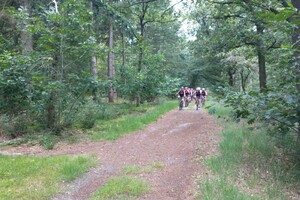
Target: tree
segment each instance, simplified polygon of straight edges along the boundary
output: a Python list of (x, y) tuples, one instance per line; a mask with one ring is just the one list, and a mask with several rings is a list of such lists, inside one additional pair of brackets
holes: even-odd
[[(270, 8), (274, 7), (276, 8), (281, 6), (275, 1), (270, 1), (266, 4), (262, 2), (254, 1), (245, 2), (238, 0), (232, 1), (211, 1), (210, 5), (211, 9), (207, 15), (202, 16), (198, 21), (202, 24), (208, 23), (202, 18), (210, 18), (209, 22), (211, 22), (207, 31), (214, 35), (217, 31), (221, 32), (214, 37), (217, 42), (213, 42), (220, 47), (216, 47), (215, 51), (219, 50), (226, 51), (243, 46), (251, 46), (255, 49), (258, 62), (259, 87), (261, 91), (266, 91), (267, 87), (266, 57), (267, 53), (274, 47), (278, 47), (280, 44), (280, 39), (274, 37), (272, 30), (264, 16), (271, 12)], [(224, 32), (225, 29), (228, 32)]]
[[(136, 24), (136, 29), (132, 32), (135, 38), (137, 53), (137, 72), (138, 77), (144, 77), (139, 75), (138, 74), (141, 74), (143, 69), (147, 66), (145, 60), (147, 49), (151, 48), (149, 44), (149, 40), (147, 40), (147, 25), (157, 23), (161, 23), (174, 20), (169, 18), (172, 16), (172, 7), (169, 6), (169, 1), (164, 1), (152, 0), (148, 1), (142, 0), (144, 1), (140, 1), (132, 2), (128, 3), (127, 7), (131, 9), (131, 14)], [(141, 102), (142, 84), (140, 87), (136, 87), (136, 105), (139, 106)]]
[[(109, 50), (108, 55), (108, 80), (112, 82), (113, 78), (114, 80), (115, 73), (114, 60), (113, 45), (114, 41), (113, 38), (114, 34), (113, 33), (113, 25), (112, 16), (110, 16), (108, 20), (108, 25), (109, 29), (108, 34), (108, 46)], [(111, 83), (110, 83), (108, 96), (109, 102), (114, 102), (114, 89), (112, 83)], [(112, 3), (112, 1), (109, 2)]]
[[(292, 41), (294, 46), (295, 52), (294, 54), (295, 58), (296, 67), (297, 79), (297, 83), (296, 88), (297, 86), (298, 93), (300, 93), (300, 40), (299, 42), (300, 34), (300, 13), (299, 15), (300, 7), (300, 2), (298, 1), (292, 0), (292, 3), (295, 8), (297, 8), (297, 11), (295, 15), (292, 19), (292, 22), (296, 24), (296, 26), (294, 26), (294, 29), (292, 37)], [(300, 97), (298, 97), (297, 115), (298, 119), (298, 140), (297, 138), (298, 144), (298, 148), (300, 145), (300, 104)], [(298, 151), (298, 158), (300, 161), (300, 148)]]
[(31, 53), (33, 49), (33, 39), (31, 34), (29, 30), (28, 31), (29, 22), (27, 21), (30, 17), (31, 11), (31, 4), (30, 0), (23, 0), (22, 3), (23, 13), (24, 17), (23, 18), (24, 20), (21, 25), (22, 30), (21, 31), (21, 38), (20, 36), (21, 44), (21, 49), (22, 53), (26, 55)]

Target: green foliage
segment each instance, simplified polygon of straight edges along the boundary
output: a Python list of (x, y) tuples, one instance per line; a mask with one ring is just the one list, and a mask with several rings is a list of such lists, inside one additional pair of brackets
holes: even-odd
[(234, 111), (237, 118), (246, 118), (250, 124), (257, 120), (262, 120), (268, 123), (272, 124), (273, 127), (276, 126), (276, 128), (284, 134), (291, 130), (295, 130), (298, 121), (297, 114), (297, 101), (298, 97), (294, 92), (292, 88), (279, 88), (275, 87), (273, 91), (271, 89), (266, 93), (261, 93), (253, 91), (243, 93), (235, 92), (225, 89), (226, 96), (225, 101), (226, 104), (232, 107)]
[[(35, 0), (30, 2), (29, 10), (25, 9), (24, 2), (9, 1), (1, 8), (0, 17), (0, 75), (0, 114), (8, 120), (2, 120), (6, 125), (1, 127), (1, 133), (4, 129), (8, 130), (8, 135), (17, 135), (32, 131), (43, 129), (50, 129), (57, 131), (72, 127), (91, 128), (95, 123), (95, 119), (114, 118), (120, 111), (108, 108), (102, 104), (98, 105), (87, 102), (92, 96), (99, 100), (107, 94), (108, 89), (112, 83), (121, 95), (132, 100), (138, 93), (143, 102), (152, 101), (158, 96), (168, 95), (173, 92), (173, 83), (178, 84), (179, 80), (168, 75), (166, 71), (172, 66), (168, 60), (164, 59), (165, 55), (169, 57), (174, 56), (168, 51), (169, 41), (179, 41), (177, 33), (180, 24), (173, 22), (174, 18), (173, 11), (169, 6), (169, 1), (159, 1), (147, 2), (148, 11), (142, 9), (143, 4), (138, 3), (133, 5), (129, 2), (121, 2), (117, 1), (110, 3), (96, 0), (89, 4), (82, 0), (67, 0), (61, 1), (56, 10), (53, 3)], [(105, 64), (108, 48), (105, 47), (107, 30), (107, 18), (113, 21), (115, 37), (113, 53), (122, 53), (127, 63), (121, 63), (119, 55), (114, 58), (117, 68), (116, 80), (106, 80)], [(23, 50), (22, 36), (26, 36), (33, 41), (32, 51), (27, 56), (21, 55)], [(91, 72), (91, 57), (97, 57), (99, 74), (98, 80)], [(136, 26), (142, 16), (147, 28), (144, 35), (140, 35), (140, 27)], [(19, 129), (15, 127), (14, 119), (22, 119), (17, 115), (26, 115), (27, 121), (20, 120)], [(137, 70), (139, 54), (141, 47), (143, 55), (141, 70)]]
[(14, 138), (28, 132), (29, 131), (28, 128), (31, 123), (31, 122), (26, 113), (22, 113), (24, 114), (16, 116), (0, 115), (0, 135), (7, 136), (10, 138)]
[(125, 97), (134, 98), (138, 93), (142, 96), (142, 101), (153, 101), (156, 97), (160, 96), (167, 95), (175, 90), (166, 90), (167, 82), (173, 81), (165, 77), (165, 72), (163, 68), (161, 63), (163, 59), (161, 55), (154, 56), (148, 57), (144, 59), (145, 66), (139, 73), (135, 66), (119, 66), (118, 71), (119, 76), (116, 82), (116, 86), (121, 95)]
[(15, 113), (19, 113), (25, 110), (29, 103), (30, 103), (30, 99), (33, 95), (33, 89), (31, 85), (32, 76), (33, 74), (28, 73), (33, 67), (33, 60), (28, 57), (24, 56), (19, 56), (14, 54), (10, 52), (5, 51), (4, 53), (0, 55), (0, 98), (0, 112), (4, 112), (10, 114)]
[(55, 145), (57, 142), (57, 136), (56, 136), (52, 134), (45, 134), (47, 135), (43, 135), (39, 140), (40, 145), (43, 146), (44, 149), (49, 150), (53, 149)]
[(4, 200), (15, 199), (22, 199), (26, 200), (35, 199), (48, 199), (60, 191), (60, 184), (64, 181), (70, 181), (84, 173), (89, 168), (93, 166), (94, 162), (91, 157), (69, 157), (65, 156), (49, 157), (21, 156), (6, 156), (0, 155), (0, 174), (1, 178), (0, 185), (0, 198)]
[[(215, 191), (215, 195), (221, 196), (215, 199), (227, 198), (222, 195), (233, 195), (236, 193), (237, 196), (244, 195), (239, 191), (249, 191), (253, 194), (251, 191), (256, 191), (257, 197), (245, 195), (243, 199), (253, 198), (266, 199), (284, 199), (291, 194), (283, 192), (287, 189), (291, 191), (299, 187), (300, 174), (299, 173), (299, 165), (290, 152), (286, 151), (285, 143), (288, 147), (295, 141), (290, 137), (273, 138), (267, 128), (262, 128), (260, 124), (255, 124), (249, 125), (243, 121), (237, 122), (233, 119), (229, 120), (230, 116), (228, 112), (221, 118), (219, 118), (218, 123), (223, 126), (222, 136), (224, 137), (220, 145), (220, 154), (213, 157), (207, 158), (206, 163), (215, 175), (208, 181), (200, 183), (201, 193), (203, 197), (211, 198), (210, 192)], [(223, 106), (219, 103), (215, 103), (216, 108)], [(264, 188), (256, 187), (259, 185), (264, 185)], [(240, 187), (238, 188), (231, 188), (232, 185)], [(231, 191), (232, 194), (227, 193)]]

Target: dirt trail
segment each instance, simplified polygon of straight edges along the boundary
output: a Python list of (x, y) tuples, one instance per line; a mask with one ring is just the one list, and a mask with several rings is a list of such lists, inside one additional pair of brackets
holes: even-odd
[(139, 200), (190, 200), (195, 199), (196, 191), (196, 180), (206, 175), (208, 171), (201, 161), (206, 156), (217, 154), (218, 148), (220, 127), (215, 124), (213, 118), (207, 114), (207, 112), (201, 109), (196, 111), (191, 104), (189, 108), (185, 108), (181, 111), (173, 110), (169, 112), (161, 118), (144, 129), (123, 137), (117, 141), (111, 142), (78, 143), (73, 145), (62, 145), (53, 150), (45, 151), (39, 148), (35, 147), (25, 149), (21, 147), (13, 149), (14, 153), (26, 153), (38, 155), (47, 155), (70, 154), (78, 155), (95, 154), (99, 160), (99, 165), (92, 169), (85, 175), (70, 184), (64, 186), (62, 193), (52, 199), (59, 200), (82, 200), (86, 199), (110, 178), (120, 175), (120, 170), (124, 167), (130, 165), (144, 166), (148, 164), (161, 163), (164, 167), (154, 170), (149, 173), (142, 173), (136, 175), (150, 184), (151, 188), (150, 192), (136, 199)]

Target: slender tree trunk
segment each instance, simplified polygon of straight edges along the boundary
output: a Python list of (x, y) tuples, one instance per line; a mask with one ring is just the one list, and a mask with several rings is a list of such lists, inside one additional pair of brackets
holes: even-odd
[[(299, 93), (300, 93), (300, 38), (300, 29), (299, 24), (297, 27), (296, 25), (293, 31), (292, 40), (292, 41), (294, 45), (295, 51), (294, 55), (295, 59), (296, 66), (297, 80), (297, 84), (296, 86)], [(298, 159), (300, 163), (300, 98), (298, 98), (297, 112), (298, 122), (298, 135), (297, 142), (298, 150)], [(292, 0), (292, 4), (297, 8), (297, 15), (291, 20), (300, 22), (300, 16), (299, 12), (300, 8), (300, 1), (298, 0)]]
[[(52, 89), (52, 90), (50, 93), (50, 94), (47, 111), (47, 115), (48, 125), (47, 123), (48, 128), (53, 129), (54, 129), (58, 128), (58, 119), (57, 114), (58, 112), (56, 107), (57, 97), (57, 93), (56, 89)], [(60, 52), (56, 52), (54, 56), (53, 57), (52, 71), (50, 71), (51, 76), (51, 80), (54, 81), (58, 80), (58, 74), (57, 74), (60, 70), (58, 69), (59, 55), (62, 54), (61, 48), (60, 47)], [(52, 1), (56, 4), (55, 5), (56, 14), (59, 14), (58, 10), (57, 1), (55, 0)], [(60, 45), (62, 45), (61, 43)]]
[[(23, 21), (22, 26), (22, 31), (20, 37), (21, 46), (22, 50), (22, 54), (25, 55), (29, 55), (33, 50), (33, 40), (32, 35), (29, 31), (28, 29), (28, 25), (29, 25), (27, 21)], [(30, 16), (31, 10), (30, 0), (22, 0), (21, 2), (24, 9), (26, 13), (26, 15)]]
[(265, 52), (264, 43), (262, 37), (264, 30), (264, 28), (262, 24), (261, 23), (257, 23), (256, 25), (258, 37), (259, 38), (256, 49), (257, 51), (258, 60), (259, 70), (259, 81), (260, 91), (262, 92), (266, 91), (267, 87), (267, 80), (266, 69)]
[[(98, 80), (98, 73), (97, 62), (97, 58), (96, 56), (92, 56), (91, 61), (91, 69), (94, 81), (97, 82)], [(99, 100), (97, 93), (98, 93), (98, 88), (97, 90), (98, 85), (95, 85), (94, 89), (93, 90), (93, 100), (96, 102), (100, 101)], [(93, 12), (93, 1), (91, 0), (89, 0), (90, 6), (90, 11)], [(92, 17), (92, 22), (94, 26), (95, 20), (94, 22), (94, 17)]]
[(245, 72), (243, 68), (240, 73), (241, 79), (241, 83), (242, 91), (245, 92), (246, 90), (246, 83), (249, 77), (250, 73), (250, 71), (247, 72), (249, 73), (245, 74)]
[[(53, 129), (55, 129), (57, 126), (57, 110), (56, 106), (57, 98), (57, 91), (54, 88), (50, 93), (50, 94), (47, 111), (47, 117), (48, 125), (47, 123), (48, 128)], [(56, 72), (58, 69), (58, 59), (57, 55), (55, 56), (54, 57), (52, 67), (53, 68), (52, 73), (51, 79), (54, 81), (55, 80), (57, 80), (57, 76)]]
[(47, 127), (51, 129), (55, 127), (56, 127), (56, 110), (55, 106), (56, 96), (56, 91), (54, 90), (52, 90), (50, 94), (50, 96), (48, 106), (48, 116), (47, 114), (48, 123)]
[[(97, 58), (94, 56), (92, 56), (91, 61), (91, 65), (93, 78), (96, 83), (98, 79), (98, 73), (97, 62)], [(97, 93), (98, 93), (97, 84), (94, 88), (93, 93), (93, 100), (96, 102), (100, 101), (99, 100)]]
[(122, 43), (122, 66), (126, 65), (125, 64), (125, 38), (124, 31), (123, 29), (121, 33)]
[(234, 70), (228, 69), (227, 74), (228, 72), (229, 80), (228, 81), (230, 82), (228, 82), (231, 87), (233, 87), (235, 85), (234, 82), (234, 75), (236, 71), (237, 70)]
[[(140, 38), (138, 38), (139, 46), (140, 44), (138, 55), (138, 66), (137, 71), (138, 73), (141, 72), (142, 68), (143, 60), (143, 47), (142, 49), (144, 38), (144, 31), (145, 27), (144, 20), (144, 16), (140, 18)], [(139, 105), (140, 107), (141, 101), (140, 91), (138, 89), (136, 96), (136, 104), (137, 108)]]
[[(109, 26), (109, 42), (108, 40), (109, 45), (108, 62), (108, 77), (110, 81), (113, 81), (115, 72), (114, 65), (114, 55), (112, 50), (113, 48), (113, 25), (111, 20), (110, 19)], [(114, 102), (114, 89), (112, 83), (110, 83), (110, 85), (108, 97), (109, 102)]]

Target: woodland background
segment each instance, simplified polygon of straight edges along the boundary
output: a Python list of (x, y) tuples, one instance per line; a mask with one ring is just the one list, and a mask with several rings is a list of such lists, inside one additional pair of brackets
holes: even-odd
[[(299, 126), (300, 112), (299, 82), (300, 74), (300, 34), (299, 1), (264, 0), (203, 0), (170, 2), (166, 0), (136, 0), (132, 1), (116, 0), (1, 0), (0, 7), (0, 134), (13, 138), (18, 136), (46, 131), (59, 135), (62, 130), (73, 128), (91, 128), (96, 119), (105, 119), (114, 114), (107, 112), (107, 105), (115, 103), (133, 103), (137, 106), (146, 102), (153, 102), (160, 97), (173, 97), (180, 86), (196, 87), (200, 86), (206, 88), (225, 104), (233, 108), (235, 117), (251, 123), (259, 122), (270, 128), (270, 132), (276, 137), (290, 137), (295, 144), (290, 147), (296, 158), (300, 160), (300, 130)], [(179, 34), (182, 18), (194, 22), (192, 33), (197, 39), (191, 40)], [(180, 3), (183, 10), (175, 12), (174, 7)]]

